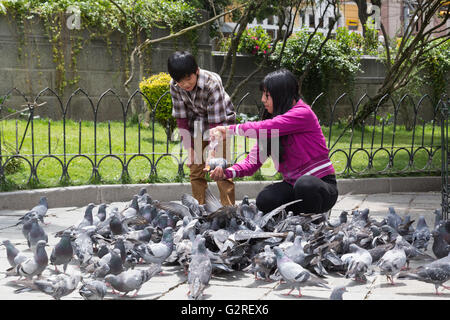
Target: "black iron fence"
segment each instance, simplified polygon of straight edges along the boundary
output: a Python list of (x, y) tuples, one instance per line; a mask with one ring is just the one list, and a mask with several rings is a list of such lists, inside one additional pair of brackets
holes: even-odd
[[(108, 89), (97, 99), (93, 99), (82, 89), (75, 90), (65, 103), (53, 90), (46, 88), (31, 100), (19, 90), (13, 89), (0, 98), (0, 185), (4, 191), (16, 171), (9, 169), (15, 161), (21, 160), (24, 184), (32, 184), (40, 181), (39, 167), (48, 159), (52, 159), (60, 171), (59, 181), (70, 184), (71, 176), (68, 168), (78, 159), (82, 159), (89, 164), (89, 177), (85, 183), (102, 183), (101, 166), (108, 159), (113, 159), (117, 162), (118, 170), (117, 182), (135, 182), (130, 179), (129, 164), (138, 158), (147, 162), (146, 171), (147, 182), (157, 181), (160, 166), (164, 159), (170, 158), (173, 162), (172, 169), (177, 172), (175, 182), (186, 177), (185, 161), (187, 157), (179, 142), (171, 136), (169, 128), (164, 128), (164, 141), (155, 135), (155, 130), (159, 129), (155, 115), (162, 98), (167, 92), (156, 101), (150, 101), (146, 95), (137, 89), (125, 102), (113, 89)], [(343, 94), (332, 102), (325, 94), (321, 94), (311, 104), (312, 108), (322, 115), (321, 123), (330, 151), (330, 157), (339, 176), (350, 176), (447, 172), (447, 144), (444, 155), (441, 146), (447, 124), (443, 122), (442, 112), (448, 105), (448, 96), (435, 102), (428, 94), (416, 99), (408, 95), (397, 98), (390, 96), (383, 96), (377, 103), (377, 107), (364, 122), (358, 123), (354, 120), (358, 112), (369, 100), (367, 93), (355, 101), (347, 94)], [(36, 132), (35, 125), (37, 110), (43, 106), (49, 97), (53, 98), (61, 114), (62, 129), (61, 138), (62, 148), (57, 152), (53, 149), (52, 134), (55, 125), (49, 120), (45, 131)], [(87, 137), (85, 128), (79, 120), (77, 132), (67, 132), (70, 111), (73, 98), (78, 95), (83, 96), (93, 119), (91, 131), (93, 147), (88, 151), (84, 151)], [(112, 137), (111, 120), (99, 121), (102, 102), (107, 97), (114, 100), (121, 107), (121, 138)], [(22, 134), (19, 134), (17, 119), (15, 123), (15, 134), (5, 135), (4, 123), (12, 121), (14, 113), (8, 112), (8, 96), (23, 99), (22, 113), (26, 113), (27, 122)], [(145, 129), (141, 122), (133, 123), (129, 121), (131, 104), (138, 100), (140, 104), (145, 100), (150, 107), (149, 126)], [(249, 152), (252, 140), (233, 137), (232, 150), (233, 163), (240, 160)], [(261, 113), (263, 109), (256, 98), (246, 93), (236, 105), (236, 110), (239, 115), (242, 105), (255, 105)], [(262, 173), (264, 177), (277, 179), (276, 171), (269, 169)], [(107, 129), (100, 131), (109, 138), (101, 140), (99, 128), (107, 123)], [(137, 130), (137, 136), (130, 138), (126, 130)], [(146, 147), (143, 148), (143, 129), (147, 135)], [(131, 138), (136, 145), (132, 150), (127, 148)], [(115, 151), (113, 145), (121, 145), (120, 152)], [(25, 143), (29, 146), (25, 152), (23, 147)], [(72, 139), (68, 149), (69, 134)], [(75, 134), (78, 142), (72, 141)]]
[(442, 98), (441, 116), (441, 141), (442, 149), (441, 158), (442, 168), (441, 172), (442, 182), (441, 186), (442, 204), (442, 214), (444, 219), (449, 219), (449, 193), (450, 189), (448, 171), (450, 162), (449, 145), (448, 127), (450, 114), (449, 110), (450, 104), (450, 100), (448, 96)]

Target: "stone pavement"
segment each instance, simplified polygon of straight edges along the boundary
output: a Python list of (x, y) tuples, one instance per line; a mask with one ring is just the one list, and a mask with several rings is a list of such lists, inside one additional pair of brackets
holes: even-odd
[[(287, 300), (294, 299), (305, 300), (312, 299), (316, 300), (329, 299), (331, 289), (308, 287), (302, 289), (303, 298), (293, 296), (299, 292), (294, 290), (291, 296), (284, 296), (290, 290), (285, 284), (255, 280), (252, 274), (238, 271), (213, 276), (203, 298), (209, 300)], [(441, 192), (424, 192), (416, 193), (347, 194), (340, 195), (336, 204), (331, 213), (331, 218), (337, 217), (342, 210), (370, 208), (370, 217), (379, 220), (386, 215), (389, 206), (393, 206), (401, 216), (408, 214), (417, 221), (418, 215), (424, 215), (429, 226), (434, 226), (434, 210), (441, 207)], [(441, 295), (436, 296), (434, 285), (412, 280), (397, 280), (394, 286), (387, 283), (386, 278), (375, 273), (369, 276), (366, 284), (361, 284), (345, 278), (339, 274), (328, 274), (327, 279), (331, 288), (346, 284), (348, 292), (344, 293), (344, 300), (446, 300), (450, 299), (450, 291), (442, 291)], [(180, 266), (163, 265), (164, 275), (157, 275), (144, 285), (136, 298), (125, 297), (121, 298), (109, 292), (104, 299), (125, 299), (187, 300), (186, 294), (188, 290), (186, 277)], [(79, 222), (83, 215), (85, 207), (73, 207), (55, 208), (49, 207), (47, 222), (51, 223), (43, 227), (49, 235), (48, 255), (58, 239), (54, 238), (54, 233)], [(48, 300), (53, 298), (40, 292), (34, 291), (19, 293), (13, 292), (21, 287), (13, 282), (18, 277), (9, 277), (5, 278), (4, 271), (9, 267), (4, 246), (0, 246), (0, 300), (37, 300), (43, 299)], [(0, 231), (0, 240), (9, 239), (20, 249), (31, 255), (28, 249), (20, 227), (8, 228)], [(20, 216), (24, 214), (26, 210), (0, 210), (0, 227), (14, 224)], [(82, 299), (77, 290), (61, 299), (65, 300), (78, 300)], [(119, 210), (125, 206), (126, 202), (117, 202), (110, 204), (118, 206)], [(49, 266), (43, 276), (52, 274), (53, 266)], [(418, 266), (417, 262), (412, 261), (411, 267)], [(432, 255), (431, 244), (428, 253)], [(141, 265), (136, 268), (145, 268)]]

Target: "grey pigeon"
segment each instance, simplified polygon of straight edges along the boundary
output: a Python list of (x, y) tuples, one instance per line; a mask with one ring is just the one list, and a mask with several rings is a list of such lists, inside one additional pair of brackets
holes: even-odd
[(126, 219), (129, 219), (134, 217), (138, 214), (139, 210), (138, 199), (138, 195), (134, 195), (132, 200), (131, 204), (122, 211), (121, 216)]
[(342, 211), (340, 214), (338, 219), (334, 220), (327, 220), (327, 225), (333, 228), (335, 228), (343, 224), (347, 223), (348, 219), (347, 220), (348, 214), (348, 212), (346, 211)]
[(161, 265), (171, 254), (173, 250), (173, 229), (170, 227), (168, 227), (163, 230), (163, 235), (161, 241), (158, 243), (147, 244), (149, 245), (144, 244), (136, 248), (136, 250), (146, 263), (153, 263)]
[(98, 225), (100, 222), (104, 222), (106, 218), (107, 214), (106, 210), (107, 206), (105, 203), (103, 203), (99, 205), (97, 212), (96, 217), (94, 217), (94, 225)]
[(400, 226), (402, 222), (402, 218), (398, 215), (393, 207), (389, 207), (388, 210), (389, 210), (387, 215), (385, 218), (387, 225), (391, 227), (395, 230), (398, 231), (399, 224)]
[(210, 158), (207, 163), (205, 167), (206, 170), (211, 171), (218, 167), (220, 167), (223, 169), (227, 168), (228, 167), (228, 163), (226, 159), (222, 158)]
[(5, 246), (7, 255), (7, 259), (9, 263), (12, 268), (16, 267), (19, 264), (28, 259), (28, 257), (21, 252), (12, 244), (10, 240), (3, 240), (2, 243)]
[(442, 213), (441, 209), (437, 209), (434, 211), (435, 219), (434, 224), (434, 228), (436, 228), (440, 222), (441, 222), (443, 218), (442, 217)]
[(372, 257), (368, 250), (360, 247), (353, 243), (349, 247), (351, 253), (347, 253), (341, 256), (341, 259), (346, 267), (347, 268), (345, 276), (347, 278), (352, 278), (357, 281), (367, 282), (365, 274), (372, 263)]
[(392, 285), (394, 284), (393, 276), (397, 274), (406, 264), (407, 259), (406, 254), (404, 250), (401, 245), (403, 238), (399, 235), (396, 240), (395, 247), (385, 253), (380, 259), (377, 264), (380, 269), (380, 274), (385, 275)]
[(82, 284), (79, 290), (79, 294), (83, 297), (84, 300), (103, 300), (107, 292), (107, 287), (104, 281), (89, 279), (86, 280), (86, 281), (82, 279)]
[(76, 272), (76, 273), (68, 275), (69, 274), (59, 274), (55, 276), (46, 279), (38, 280), (34, 280), (33, 283), (42, 292), (51, 296), (56, 300), (60, 300), (64, 296), (71, 294), (77, 287), (81, 278), (80, 272)]
[(131, 241), (135, 243), (148, 243), (151, 239), (154, 229), (152, 226), (146, 226), (145, 228), (141, 230), (137, 230), (128, 232), (125, 236), (126, 240)]
[(79, 229), (81, 229), (88, 226), (92, 226), (94, 223), (93, 214), (92, 212), (95, 205), (94, 203), (89, 203), (87, 207), (86, 208), (83, 218), (78, 224), (76, 228)]
[(433, 240), (432, 250), (435, 256), (439, 259), (447, 256), (450, 252), (450, 220), (441, 220), (432, 232)]
[(254, 274), (256, 281), (258, 278), (258, 273), (262, 273), (264, 276), (264, 280), (268, 281), (272, 272), (276, 269), (276, 259), (275, 255), (271, 249), (269, 245), (265, 245), (263, 251), (255, 255), (252, 260), (252, 264), (248, 267), (251, 267)]
[(338, 286), (334, 288), (330, 296), (330, 300), (343, 300), (343, 295), (346, 291), (347, 293), (346, 286)]
[(106, 285), (112, 287), (113, 289), (124, 293), (122, 296), (128, 295), (128, 292), (135, 290), (133, 297), (137, 296), (137, 295), (143, 284), (150, 280), (153, 276), (161, 271), (161, 266), (157, 264), (154, 264), (149, 267), (143, 270), (128, 270), (116, 275), (111, 274), (106, 276), (105, 279)]
[(52, 251), (50, 257), (50, 263), (55, 266), (55, 271), (57, 271), (57, 265), (63, 265), (63, 270), (65, 274), (68, 264), (72, 260), (74, 253), (73, 248), (71, 242), (71, 231), (65, 230), (59, 242), (55, 246)]
[(46, 268), (48, 264), (48, 257), (47, 253), (45, 249), (46, 241), (40, 240), (37, 244), (34, 256), (29, 258), (21, 263), (18, 264), (14, 269), (14, 274), (28, 279), (32, 279), (35, 275), (36, 276), (40, 277), (43, 272)]
[(201, 211), (198, 200), (196, 199), (192, 196), (188, 194), (184, 193), (181, 197), (181, 202), (184, 206), (188, 207), (194, 217), (200, 217), (201, 215)]
[(278, 246), (273, 249), (277, 259), (277, 265), (278, 271), (282, 277), (292, 288), (286, 295), (288, 295), (297, 287), (299, 291), (298, 297), (302, 296), (300, 287), (305, 286), (315, 286), (327, 288), (329, 289), (328, 283), (327, 281), (316, 276), (308, 271), (298, 264), (297, 264), (284, 254), (284, 253)]
[(412, 244), (418, 249), (427, 250), (428, 244), (431, 238), (431, 232), (426, 222), (425, 218), (421, 214), (418, 221), (412, 237)]
[(48, 236), (45, 231), (40, 225), (37, 218), (32, 218), (32, 224), (31, 229), (28, 235), (28, 244), (30, 249), (34, 252), (36, 248), (38, 241), (43, 240), (47, 243), (48, 241)]
[(195, 300), (199, 299), (205, 289), (208, 285), (211, 277), (212, 270), (212, 266), (211, 261), (207, 253), (205, 245), (205, 238), (202, 237), (195, 242), (196, 247), (194, 247), (189, 265), (188, 272), (188, 279), (189, 291), (188, 295), (190, 299), (194, 299)]
[(27, 241), (28, 246), (30, 246), (29, 243), (29, 239), (28, 241), (29, 234), (34, 223), (33, 218), (36, 219), (37, 219), (37, 215), (33, 213), (32, 215), (29, 215), (24, 218), (22, 228), (22, 233), (25, 238)]
[(302, 267), (306, 268), (309, 263), (314, 256), (313, 254), (306, 254), (303, 249), (302, 244), (302, 237), (300, 236), (296, 236), (292, 245), (286, 248), (285, 253), (288, 257), (296, 263), (301, 265)]
[(450, 286), (445, 286), (444, 283), (450, 280), (450, 254), (447, 256), (439, 259), (427, 264), (421, 266), (414, 270), (407, 272), (401, 272), (398, 276), (398, 278), (405, 279), (412, 279), (428, 283), (431, 283), (435, 285), (435, 292), (437, 296), (439, 294), (438, 289), (441, 285), (445, 289), (450, 290)]
[(103, 278), (110, 274), (117, 275), (123, 272), (124, 270), (122, 258), (120, 253), (120, 249), (114, 248), (109, 254), (104, 256), (101, 261), (99, 265), (95, 270), (93, 274), (94, 278)]
[(44, 218), (48, 210), (48, 205), (47, 198), (43, 195), (40, 199), (38, 204), (32, 208), (32, 209), (19, 219), (19, 220), (23, 221), (27, 216), (32, 215), (36, 215), (39, 220), (43, 223), (44, 223)]

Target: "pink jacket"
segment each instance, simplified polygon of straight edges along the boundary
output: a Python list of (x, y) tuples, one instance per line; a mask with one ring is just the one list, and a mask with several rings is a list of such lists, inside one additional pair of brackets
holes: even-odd
[[(334, 168), (328, 156), (329, 151), (326, 145), (326, 141), (316, 115), (308, 105), (300, 100), (292, 108), (285, 113), (277, 116), (271, 119), (234, 125), (228, 127), (231, 134), (244, 136), (251, 138), (270, 137), (287, 136), (283, 143), (284, 150), (283, 161), (279, 164), (277, 157), (274, 157), (274, 151), (278, 151), (278, 147), (272, 147), (272, 157), (275, 167), (283, 175), (283, 180), (293, 185), (300, 176), (307, 175), (312, 175), (319, 178), (335, 173)], [(262, 165), (267, 158), (263, 153), (261, 156), (258, 144), (255, 144), (246, 158), (240, 162), (225, 170), (225, 174), (227, 178), (241, 177), (253, 175)]]

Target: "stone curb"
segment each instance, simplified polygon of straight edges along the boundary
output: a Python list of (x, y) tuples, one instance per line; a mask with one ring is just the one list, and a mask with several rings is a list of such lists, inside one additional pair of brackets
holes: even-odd
[[(41, 196), (46, 196), (51, 207), (82, 207), (91, 202), (97, 204), (114, 202), (129, 201), (140, 188), (145, 187), (152, 198), (164, 201), (180, 200), (181, 193), (191, 193), (190, 183), (165, 183), (161, 184), (93, 185), (64, 187), (6, 192), (0, 192), (0, 210), (27, 210), (37, 204)], [(356, 179), (338, 179), (338, 187), (340, 195), (349, 193), (356, 194), (367, 194), (401, 192), (418, 192), (441, 191), (441, 176), (432, 176), (430, 177), (399, 177)], [(261, 189), (277, 181), (242, 181), (236, 183), (236, 199), (241, 200), (245, 194), (254, 200)], [(217, 185), (213, 182), (208, 184), (214, 194), (218, 195)]]

